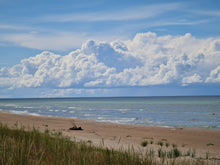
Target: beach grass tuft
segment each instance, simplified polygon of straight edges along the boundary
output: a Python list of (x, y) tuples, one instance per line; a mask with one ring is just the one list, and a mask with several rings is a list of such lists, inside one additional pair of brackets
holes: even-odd
[(163, 141), (158, 141), (158, 143), (156, 143), (162, 147), (164, 145)]
[(167, 142), (165, 143), (167, 144), (165, 144), (167, 148), (171, 145)]
[(207, 146), (213, 146), (215, 144), (211, 143), (208, 143)]
[(146, 147), (148, 145), (148, 141), (146, 140), (142, 142), (141, 145), (142, 147)]

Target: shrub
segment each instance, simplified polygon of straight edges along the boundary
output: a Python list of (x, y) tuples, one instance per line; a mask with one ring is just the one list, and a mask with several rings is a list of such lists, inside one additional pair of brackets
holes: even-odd
[(148, 145), (148, 141), (143, 141), (141, 144), (141, 146), (146, 147)]

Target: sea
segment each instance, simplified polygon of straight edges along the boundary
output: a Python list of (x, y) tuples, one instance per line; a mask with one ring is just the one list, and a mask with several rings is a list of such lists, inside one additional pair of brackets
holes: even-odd
[(139, 125), (148, 125), (166, 127), (197, 128), (220, 129), (220, 96), (174, 96), (172, 97), (103, 97), (81, 98), (36, 98), (14, 99), (0, 99), (0, 111), (4, 112), (8, 112), (16, 114), (32, 115), (37, 116), (51, 116), (69, 118), (73, 118), (88, 119), (103, 122)]

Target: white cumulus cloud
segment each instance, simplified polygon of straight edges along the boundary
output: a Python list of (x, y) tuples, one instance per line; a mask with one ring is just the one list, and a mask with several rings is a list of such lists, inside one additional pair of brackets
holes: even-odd
[(220, 83), (220, 66), (219, 66), (210, 72), (210, 76), (206, 79), (206, 82), (209, 82)]
[(38, 55), (22, 60), (21, 63), (9, 68), (4, 67), (0, 69), (0, 88), (42, 88), (65, 89), (101, 88), (110, 87), (137, 86), (143, 86), (167, 84), (171, 84), (187, 85), (195, 83), (220, 83), (220, 38), (197, 39), (190, 34), (186, 34), (182, 36), (173, 36), (169, 35), (159, 36), (155, 33), (149, 32), (147, 33), (139, 33), (131, 40), (122, 41), (118, 40), (111, 42), (102, 42), (90, 40), (82, 44), (81, 48), (71, 52), (64, 56), (58, 55), (51, 52), (45, 51)]
[(182, 79), (182, 82), (184, 86), (188, 84), (195, 83), (202, 83), (203, 81), (201, 79), (200, 75), (199, 75), (195, 73), (195, 74), (191, 76), (185, 77)]

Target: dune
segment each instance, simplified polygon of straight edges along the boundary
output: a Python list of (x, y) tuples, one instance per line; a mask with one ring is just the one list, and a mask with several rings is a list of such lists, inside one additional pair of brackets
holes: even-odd
[[(219, 160), (220, 156), (220, 130), (209, 129), (187, 128), (181, 128), (161, 127), (141, 125), (116, 124), (110, 123), (105, 123), (82, 119), (70, 118), (49, 117), (41, 116), (34, 116), (22, 115), (0, 112), (0, 123), (6, 124), (11, 127), (15, 127), (16, 124), (18, 127), (22, 126), (26, 128), (31, 128), (35, 127), (42, 131), (48, 129), (51, 131), (60, 131), (64, 136), (68, 136), (72, 140), (80, 141), (84, 141), (93, 145), (111, 149), (120, 150), (126, 150), (131, 149), (138, 153), (144, 153), (150, 148), (156, 151), (160, 146), (157, 142), (163, 142), (163, 147), (168, 149), (175, 145), (184, 153), (190, 150), (196, 150), (196, 157), (200, 157), (205, 158), (208, 152), (209, 154), (209, 158), (211, 158)], [(81, 127), (83, 130), (69, 130), (74, 126)], [(144, 147), (140, 144), (144, 141), (148, 141), (147, 147)]]

